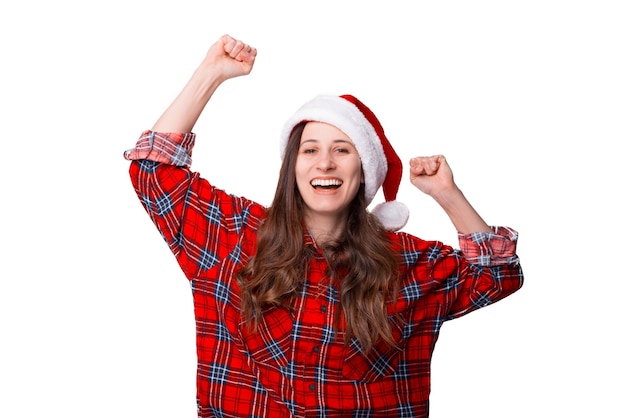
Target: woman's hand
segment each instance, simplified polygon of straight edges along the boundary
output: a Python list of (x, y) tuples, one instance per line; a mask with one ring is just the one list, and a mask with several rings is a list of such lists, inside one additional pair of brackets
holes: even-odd
[(213, 44), (207, 53), (204, 63), (213, 71), (219, 72), (221, 80), (228, 79), (244, 75), (248, 75), (252, 70), (257, 54), (257, 50), (249, 45), (228, 35), (223, 35), (217, 42)]
[(452, 172), (443, 155), (436, 155), (427, 157), (415, 157), (410, 160), (410, 179), (411, 183), (424, 193), (433, 197), (443, 192), (449, 191), (456, 188), (454, 181)]

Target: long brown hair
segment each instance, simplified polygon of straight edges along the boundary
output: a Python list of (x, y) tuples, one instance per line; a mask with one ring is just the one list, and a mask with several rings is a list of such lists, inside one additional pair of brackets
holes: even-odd
[[(357, 338), (363, 351), (367, 353), (380, 338), (393, 345), (386, 304), (397, 296), (397, 280), (398, 255), (392, 249), (386, 232), (376, 217), (367, 211), (363, 184), (352, 201), (346, 226), (341, 237), (337, 240), (323, 245), (322, 250), (335, 278), (340, 278), (340, 302), (343, 316), (335, 325), (345, 327), (345, 343), (353, 336)], [(304, 203), (297, 188), (295, 176), (295, 164), (305, 123), (300, 123), (293, 131), (286, 146), (275, 195), (266, 217), (258, 232), (257, 251), (237, 277), (241, 292), (241, 308), (243, 317), (247, 325), (255, 329), (263, 309), (269, 306), (282, 306), (289, 309), (306, 276), (309, 255), (305, 249), (303, 235), (303, 211)]]

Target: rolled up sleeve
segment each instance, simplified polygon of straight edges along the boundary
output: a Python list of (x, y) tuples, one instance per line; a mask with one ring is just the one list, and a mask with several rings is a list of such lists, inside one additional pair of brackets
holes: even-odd
[(458, 234), (459, 240), (459, 247), (468, 262), (480, 266), (493, 266), (517, 264), (519, 261), (516, 253), (517, 249), (518, 232), (508, 227), (494, 226), (490, 232), (477, 232), (469, 234)]
[(146, 160), (178, 166), (185, 167), (189, 167), (191, 164), (192, 149), (195, 142), (195, 133), (161, 133), (147, 130), (143, 132), (137, 142), (135, 147), (124, 152), (124, 158), (128, 160)]

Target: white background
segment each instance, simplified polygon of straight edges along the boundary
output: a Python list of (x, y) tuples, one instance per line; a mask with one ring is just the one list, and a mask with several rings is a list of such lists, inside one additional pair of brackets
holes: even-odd
[[(624, 189), (623, 150), (626, 109), (626, 15), (620, 1), (441, 1), (435, 2), (359, 1), (126, 1), (89, 2), (59, 1), (3, 2), (0, 8), (1, 227), (0, 300), (0, 417), (195, 417), (195, 346), (192, 302), (188, 284), (133, 193), (122, 154), (153, 123), (186, 82), (210, 45), (225, 32), (258, 47), (258, 58), (251, 76), (230, 81), (219, 89), (197, 125), (193, 168), (227, 191), (270, 204), (279, 166), (277, 139), (283, 122), (301, 103), (320, 93), (357, 95), (376, 112), (394, 146), (405, 161), (416, 155), (445, 154), (464, 193), (489, 223), (512, 226), (520, 232), (518, 248), (527, 281), (522, 289), (508, 299), (444, 326), (433, 359), (431, 417), (624, 417), (624, 358)], [(412, 208), (408, 232), (456, 245), (456, 233), (440, 209), (404, 178), (399, 198)]]

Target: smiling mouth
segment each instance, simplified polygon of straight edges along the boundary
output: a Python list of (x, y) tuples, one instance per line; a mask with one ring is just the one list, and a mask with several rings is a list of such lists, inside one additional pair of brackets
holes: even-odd
[(311, 183), (311, 184), (313, 188), (318, 189), (330, 190), (339, 188), (342, 184), (343, 183), (341, 180), (337, 179), (314, 179)]

